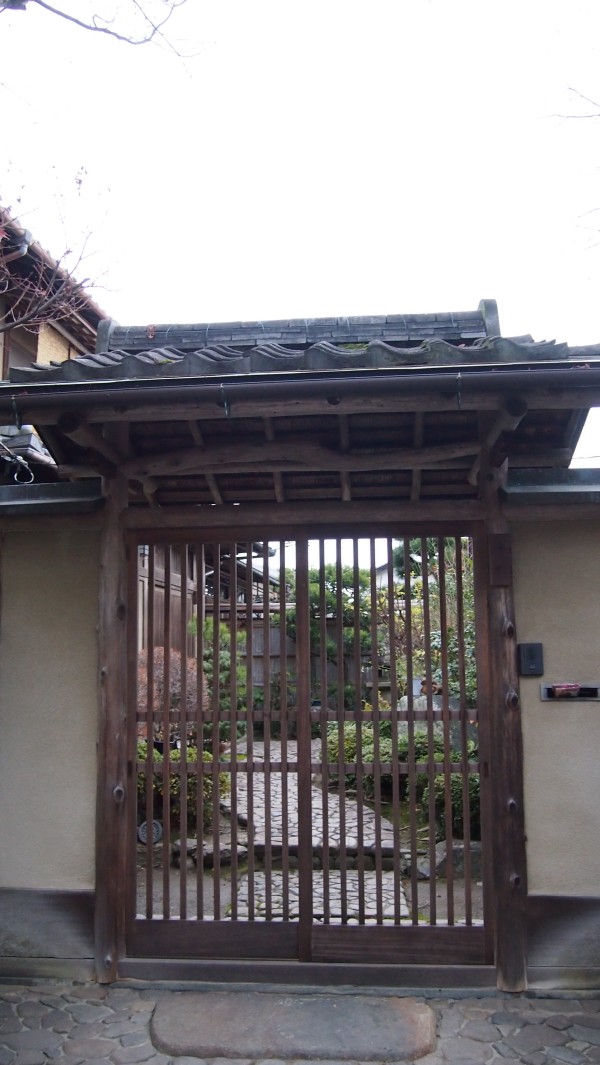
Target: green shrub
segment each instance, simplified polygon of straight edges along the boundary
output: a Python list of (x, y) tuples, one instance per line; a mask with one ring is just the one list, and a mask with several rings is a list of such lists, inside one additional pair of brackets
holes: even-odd
[[(169, 789), (170, 797), (169, 806), (172, 826), (179, 826), (181, 813), (181, 779), (179, 773), (171, 773), (169, 779)], [(196, 829), (197, 776), (195, 772), (189, 772), (187, 778), (187, 831)], [(207, 828), (211, 822), (214, 807), (213, 798), (213, 780), (210, 772), (202, 775), (203, 795), (203, 828)], [(158, 769), (153, 775), (153, 818), (160, 820), (162, 816), (164, 799), (164, 785), (162, 771)], [(137, 777), (138, 811), (140, 820), (147, 820), (146, 801), (146, 769), (139, 769)], [(221, 798), (227, 795), (230, 789), (230, 775), (226, 773), (219, 773), (219, 794)], [(147, 741), (139, 740), (137, 747), (138, 761), (145, 761), (147, 756)], [(187, 762), (193, 764), (197, 763), (198, 751), (195, 746), (187, 746)], [(170, 762), (181, 762), (181, 750), (175, 749), (169, 752)], [(212, 757), (209, 751), (201, 751), (202, 761), (206, 763), (212, 763)], [(153, 762), (162, 762), (162, 754), (153, 748)]]
[[(201, 645), (203, 668), (207, 689), (205, 700), (205, 709), (213, 710), (215, 691), (217, 697), (219, 714), (231, 715), (231, 684), (233, 671), (235, 682), (236, 703), (234, 717), (238, 716), (245, 711), (247, 678), (244, 656), (246, 644), (245, 632), (233, 632), (227, 623), (220, 622), (216, 634), (214, 618), (208, 617), (203, 622)], [(210, 751), (212, 745), (214, 726), (212, 722), (206, 721), (203, 727), (203, 748)], [(228, 718), (219, 720), (218, 726), (219, 740), (224, 741), (231, 739), (231, 722)], [(198, 617), (194, 614), (188, 625), (188, 632), (198, 638)], [(246, 727), (244, 720), (237, 720), (235, 730), (237, 739), (244, 736)], [(217, 668), (215, 677), (215, 663)]]
[[(391, 738), (379, 736), (379, 762), (388, 763), (392, 762), (392, 743)], [(370, 763), (374, 763), (375, 759), (375, 737), (373, 733), (371, 737), (367, 739), (363, 746), (362, 753), (363, 762)], [(375, 777), (374, 773), (365, 773), (363, 778), (364, 782), (364, 789), (367, 796), (372, 796), (375, 792)], [(381, 772), (380, 777), (382, 790), (391, 792), (392, 786), (392, 773)]]
[[(465, 813), (463, 801), (463, 774), (452, 773), (450, 777), (451, 805), (451, 816), (452, 822), (451, 835), (455, 838), (464, 839), (464, 817)], [(479, 774), (470, 774), (468, 780), (470, 839), (481, 840), (480, 797), (480, 779)], [(445, 778), (442, 774), (436, 776), (434, 782), (436, 833), (438, 839), (444, 839), (446, 835)], [(427, 807), (429, 800), (429, 786), (426, 785), (423, 795), (423, 807)]]
[[(391, 763), (393, 759), (393, 749), (391, 733), (391, 721), (383, 720), (379, 727), (379, 762)], [(357, 725), (352, 722), (346, 722), (343, 727), (344, 745), (344, 761), (351, 764), (356, 763), (357, 749)], [(426, 762), (429, 756), (429, 736), (427, 730), (421, 728), (414, 731), (412, 748), (415, 763)], [(362, 763), (373, 763), (375, 759), (375, 742), (374, 725), (370, 722), (362, 726)], [(333, 723), (328, 726), (327, 748), (329, 761), (335, 763), (339, 758), (339, 729), (337, 724)], [(405, 764), (409, 761), (409, 738), (407, 733), (402, 733), (397, 738), (398, 761)], [(416, 801), (421, 802), (428, 778), (426, 774), (421, 772), (416, 775)], [(433, 755), (443, 759), (444, 747), (443, 737), (436, 733), (433, 738)], [(364, 773), (363, 783), (366, 795), (374, 795), (374, 773)], [(381, 775), (381, 789), (391, 794), (393, 782), (392, 774), (384, 771)], [(408, 775), (402, 774), (399, 778), (399, 793), (402, 800), (408, 796)], [(346, 775), (346, 786), (353, 788), (356, 784), (356, 772), (351, 772)]]
[[(456, 838), (464, 838), (463, 774), (453, 773), (451, 777), (451, 795), (452, 835)], [(480, 810), (480, 779), (478, 774), (469, 774), (469, 809), (471, 838), (477, 840), (481, 838)], [(437, 838), (444, 839), (446, 832), (445, 789), (445, 776), (437, 773), (434, 779), (436, 831)], [(352, 722), (346, 722), (343, 728), (344, 762), (351, 765), (357, 761), (357, 725)], [(420, 728), (415, 730), (412, 744), (414, 763), (423, 763), (428, 761), (430, 743), (427, 729)], [(362, 726), (362, 763), (373, 763), (375, 759), (375, 743), (374, 726), (370, 722)], [(382, 721), (379, 734), (379, 762), (392, 763), (393, 750), (388, 721)], [(415, 802), (421, 806), (426, 817), (429, 801), (429, 780), (426, 772), (417, 772), (415, 779)], [(328, 727), (327, 746), (329, 763), (338, 763), (340, 732), (337, 724), (331, 723)], [(409, 760), (409, 738), (406, 732), (397, 737), (398, 762), (406, 764)], [(444, 760), (444, 739), (437, 732), (433, 738), (433, 756), (438, 761)], [(373, 772), (363, 774), (364, 795), (373, 796), (375, 792), (375, 777)], [(382, 793), (392, 795), (393, 774), (383, 771), (380, 775)], [(404, 772), (399, 778), (399, 798), (406, 801), (409, 793), (409, 777)], [(477, 760), (477, 744), (473, 741), (468, 741), (468, 760)], [(356, 788), (356, 771), (350, 771), (345, 777), (346, 787)], [(449, 756), (453, 762), (461, 761), (461, 754), (452, 749)], [(330, 775), (336, 779), (335, 770)]]

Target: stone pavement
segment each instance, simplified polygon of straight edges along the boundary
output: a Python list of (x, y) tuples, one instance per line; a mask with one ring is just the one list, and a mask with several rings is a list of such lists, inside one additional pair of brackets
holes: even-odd
[[(330, 924), (358, 924), (361, 905), (361, 889), (363, 893), (364, 924), (395, 924), (396, 908), (400, 919), (409, 918), (410, 914), (404, 891), (401, 884), (397, 882), (393, 873), (383, 872), (378, 883), (374, 873), (359, 876), (358, 872), (349, 869), (344, 876), (345, 902), (342, 906), (342, 882), (341, 873), (334, 870), (315, 870), (312, 875), (313, 899), (313, 919), (315, 923), (324, 922), (325, 877), (327, 877), (328, 899), (328, 916)], [(293, 873), (289, 873), (287, 887), (282, 872), (274, 872), (269, 875), (270, 895), (270, 911), (273, 919), (284, 919), (284, 896), (288, 903), (288, 914), (286, 919), (299, 919), (299, 876)], [(254, 873), (254, 914), (258, 920), (267, 919), (266, 873)], [(238, 891), (238, 919), (248, 918), (249, 909), (249, 883), (247, 875), (241, 879)], [(378, 892), (380, 896), (382, 919), (377, 919)], [(343, 909), (350, 916), (345, 919)]]
[[(364, 804), (359, 816), (359, 804), (347, 795), (343, 804), (337, 791), (324, 791), (318, 782), (312, 786), (312, 841), (314, 850), (321, 851), (325, 836), (330, 847), (339, 848), (343, 839), (347, 854), (355, 854), (360, 840), (363, 852), (367, 855), (378, 843), (383, 857), (392, 858), (394, 851), (394, 829), (390, 821), (381, 816), (378, 826), (375, 812)], [(272, 846), (280, 846), (285, 842), (288, 847), (298, 846), (298, 772), (290, 771), (286, 775), (287, 808), (283, 801), (284, 776), (280, 771), (275, 771), (268, 774), (270, 793), (270, 838)], [(265, 773), (255, 773), (252, 778), (254, 838), (254, 847), (264, 847), (266, 838)], [(248, 819), (247, 775), (240, 772), (237, 777), (237, 815), (242, 824), (246, 824)], [(270, 762), (281, 762), (281, 742), (272, 740), (270, 744)], [(265, 762), (264, 743), (253, 741), (253, 761)], [(312, 740), (312, 762), (319, 765), (322, 755), (321, 740)], [(287, 743), (287, 760), (295, 764), (297, 757), (297, 742), (290, 739)], [(242, 740), (238, 746), (238, 753), (247, 753)], [(229, 805), (230, 799), (225, 798), (223, 805)]]
[[(378, 818), (367, 804), (359, 808), (358, 803), (348, 795), (343, 802), (338, 792), (324, 791), (319, 782), (312, 784), (313, 897), (315, 920), (319, 920), (324, 912), (325, 876), (329, 897), (329, 918), (332, 923), (341, 922), (343, 913), (349, 916), (349, 923), (357, 923), (362, 906), (368, 923), (377, 923), (378, 901), (381, 905), (384, 922), (393, 922), (397, 910), (401, 919), (410, 915), (403, 886), (394, 868), (395, 839), (393, 824), (384, 817)], [(275, 858), (285, 849), (289, 855), (292, 869), (298, 851), (298, 776), (296, 772), (273, 771), (268, 774), (270, 836), (271, 853)], [(254, 773), (252, 779), (252, 799), (253, 843), (256, 853), (264, 852), (267, 842), (265, 793), (267, 778), (264, 773)], [(237, 778), (236, 810), (238, 821), (246, 827), (248, 823), (248, 777), (241, 772)], [(271, 912), (276, 918), (283, 914), (285, 882), (282, 873), (271, 874)], [(255, 916), (261, 920), (266, 914), (265, 874), (255, 873)], [(288, 889), (285, 893), (292, 916), (297, 916), (299, 877), (292, 870), (288, 879)], [(248, 914), (248, 879), (242, 875), (238, 892), (238, 916)], [(281, 763), (281, 742), (273, 740), (270, 744), (270, 762)], [(264, 743), (253, 741), (253, 758), (254, 762), (265, 762)], [(312, 762), (319, 764), (322, 754), (321, 740), (312, 740)], [(287, 743), (287, 761), (294, 763), (297, 758), (297, 742), (290, 739)], [(342, 875), (338, 872), (343, 841), (345, 871), (343, 880), (346, 900), (342, 904)], [(378, 879), (374, 875), (376, 850), (380, 855), (384, 874)], [(318, 872), (328, 851), (323, 842), (328, 844), (330, 870)], [(230, 797), (226, 797), (221, 805), (231, 813)], [(362, 875), (353, 871), (359, 863), (359, 850), (361, 854)], [(240, 741), (237, 752), (246, 753), (245, 741)], [(365, 895), (361, 902), (359, 880)]]
[[(151, 987), (85, 985), (54, 982), (25, 985), (0, 982), (0, 1065), (137, 1065), (223, 1065), (234, 1057), (237, 1065), (279, 1065), (266, 1041), (263, 1053), (241, 1058), (245, 1010), (236, 1008), (241, 996), (255, 1000), (258, 1014), (270, 989), (250, 991), (233, 988), (207, 989), (202, 995), (219, 994), (228, 1004), (222, 1024), (217, 1024), (218, 1013), (213, 1014), (213, 1041), (216, 1029), (221, 1044), (212, 1043), (213, 1054), (203, 1057), (186, 1055), (162, 1052), (155, 1044), (160, 1038), (160, 1015), (171, 1015), (182, 1026), (193, 1036), (198, 1015), (198, 989), (177, 991)], [(412, 992), (420, 1025), (430, 1009), (435, 1025), (435, 1048), (418, 1059), (421, 1065), (512, 1065), (583, 1065), (600, 1063), (600, 992), (570, 998), (490, 994), (440, 997)], [(361, 1041), (352, 1042), (352, 1024), (362, 1023), (359, 1009), (354, 1022), (347, 1019), (357, 1001), (370, 993), (343, 988), (337, 994), (330, 989), (315, 991), (313, 1000), (322, 1013), (322, 997), (346, 999), (332, 1014), (330, 1032), (324, 1029), (323, 1050), (330, 1046), (330, 1034), (346, 1030), (348, 1044), (360, 1049)], [(388, 1027), (385, 1048), (378, 1060), (390, 1062), (412, 1059)], [(305, 1026), (308, 1033), (318, 1031), (311, 1021), (310, 998), (305, 989), (277, 989), (277, 993), (297, 994), (308, 1000)], [(370, 994), (376, 1010), (385, 998), (388, 1004), (404, 1000), (399, 993), (379, 991)], [(324, 1061), (320, 1049), (309, 1058), (286, 1057), (286, 1061)], [(358, 1060), (349, 1053), (339, 1055), (335, 1062)], [(198, 1048), (202, 1045), (203, 1034), (198, 1023)], [(345, 1018), (345, 1024), (337, 1024), (338, 1016)]]

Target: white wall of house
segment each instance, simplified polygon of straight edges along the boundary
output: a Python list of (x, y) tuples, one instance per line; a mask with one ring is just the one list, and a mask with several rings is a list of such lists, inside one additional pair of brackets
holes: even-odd
[(540, 680), (547, 684), (564, 682), (600, 685), (600, 521), (525, 522), (514, 530), (514, 568), (517, 641), (543, 643), (545, 672), (542, 678), (521, 678), (520, 684), (524, 733), (525, 805), (529, 891), (534, 894), (599, 896), (600, 892), (600, 818), (598, 810), (600, 791), (600, 702), (567, 701), (547, 702), (540, 701)]
[(23, 532), (4, 531), (1, 538), (0, 712), (0, 887), (43, 889), (82, 889), (94, 886), (95, 793), (96, 789), (98, 561), (100, 536), (94, 532), (74, 530)]

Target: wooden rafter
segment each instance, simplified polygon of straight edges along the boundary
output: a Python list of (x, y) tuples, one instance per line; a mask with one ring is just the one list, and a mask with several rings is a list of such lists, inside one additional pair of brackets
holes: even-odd
[[(224, 502), (218, 483), (214, 474), (206, 473), (205, 478), (215, 504), (220, 505)], [(194, 441), (199, 448), (205, 448), (204, 439), (198, 423), (193, 419), (189, 419), (188, 424), (189, 428)]]
[(481, 449), (474, 461), (468, 476), (469, 483), (473, 485), (477, 484), (483, 456), (489, 453), (503, 432), (513, 432), (518, 426), (527, 412), (528, 406), (526, 402), (518, 398), (510, 398), (505, 403), (484, 438)]
[[(285, 494), (282, 475), (279, 471), (273, 471), (275, 497), (278, 503), (285, 502)], [(268, 417), (264, 419), (265, 433), (266, 440), (269, 442), (275, 442), (275, 432), (272, 419)]]
[(65, 413), (57, 420), (57, 426), (60, 432), (68, 436), (82, 447), (92, 450), (101, 455), (111, 463), (117, 470), (126, 458), (122, 449), (117, 447), (104, 437), (100, 428), (96, 425), (89, 425), (80, 415)]
[[(340, 450), (346, 455), (350, 449), (350, 442), (349, 423), (347, 415), (341, 414), (338, 421), (339, 429)], [(342, 497), (343, 502), (348, 502), (352, 499), (350, 473), (343, 469), (340, 474)]]
[[(413, 444), (415, 448), (421, 448), (423, 443), (424, 413), (420, 411), (416, 411), (414, 420)], [(411, 500), (417, 500), (420, 498), (421, 490), (422, 470), (419, 468), (415, 468), (412, 473), (411, 494)]]
[[(60, 432), (74, 440), (79, 445), (106, 460), (112, 469), (107, 469), (105, 463), (101, 462), (96, 465), (93, 461), (89, 464), (97, 467), (97, 472), (104, 476), (114, 476), (118, 471), (122, 471), (129, 454), (129, 444), (125, 451), (123, 446), (117, 447), (104, 435), (99, 426), (90, 424), (78, 414), (67, 412), (61, 415), (56, 424)], [(136, 481), (141, 484), (144, 495), (150, 504), (154, 503), (157, 486), (152, 476), (142, 475), (127, 478)], [(125, 440), (127, 434), (121, 434)]]

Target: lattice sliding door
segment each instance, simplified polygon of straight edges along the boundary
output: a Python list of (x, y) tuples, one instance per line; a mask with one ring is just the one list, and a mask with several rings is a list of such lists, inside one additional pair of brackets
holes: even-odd
[(267, 957), (309, 960), (426, 960), (428, 954), (478, 962), (484, 955), (479, 740), (472, 541), (459, 537), (349, 538), (206, 542), (189, 537), (169, 543), (136, 544), (135, 560), (138, 601), (130, 641), (130, 667), (135, 673), (131, 760), (137, 780), (129, 810), (131, 835), (128, 946), (131, 953), (184, 957)]

